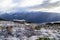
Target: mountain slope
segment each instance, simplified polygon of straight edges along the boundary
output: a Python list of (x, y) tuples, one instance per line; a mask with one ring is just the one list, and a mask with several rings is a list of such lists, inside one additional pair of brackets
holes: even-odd
[(38, 23), (49, 22), (56, 21), (60, 21), (60, 14), (58, 13), (54, 13), (42, 12), (21, 12), (23, 13), (18, 13), (8, 14), (4, 14), (0, 16), (0, 17), (5, 19), (8, 20), (18, 19), (21, 20), (23, 19), (27, 21), (25, 22), (29, 22)]

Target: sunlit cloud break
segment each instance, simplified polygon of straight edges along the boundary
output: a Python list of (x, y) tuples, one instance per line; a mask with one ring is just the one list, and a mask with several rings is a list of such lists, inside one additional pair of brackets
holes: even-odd
[(29, 11), (29, 12), (33, 11), (37, 11), (50, 12), (55, 12), (60, 13), (59, 10), (60, 12), (60, 0), (0, 0), (0, 12), (4, 13), (7, 12), (8, 13), (13, 12), (17, 12), (21, 11), (19, 12)]

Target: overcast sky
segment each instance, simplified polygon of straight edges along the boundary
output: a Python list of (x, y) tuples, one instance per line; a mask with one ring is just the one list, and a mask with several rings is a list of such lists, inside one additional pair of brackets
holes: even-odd
[(0, 12), (4, 13), (7, 12), (7, 13), (14, 12), (20, 12), (18, 11), (22, 12), (27, 11), (29, 12), (34, 11), (38, 11), (49, 12), (53, 12), (60, 13), (60, 0), (0, 0)]

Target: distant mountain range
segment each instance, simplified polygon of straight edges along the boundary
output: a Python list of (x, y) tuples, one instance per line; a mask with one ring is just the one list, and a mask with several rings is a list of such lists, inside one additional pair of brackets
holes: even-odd
[(25, 12), (17, 13), (19, 12), (15, 13), (6, 14), (8, 13), (6, 13), (2, 15), (0, 15), (0, 17), (4, 19), (4, 20), (8, 20), (13, 21), (13, 19), (17, 19), (22, 20), (22, 19), (26, 20), (26, 22), (39, 23), (47, 22), (60, 21), (60, 13), (55, 13), (43, 12)]
[(7, 21), (4, 19), (0, 18), (0, 21), (3, 20)]

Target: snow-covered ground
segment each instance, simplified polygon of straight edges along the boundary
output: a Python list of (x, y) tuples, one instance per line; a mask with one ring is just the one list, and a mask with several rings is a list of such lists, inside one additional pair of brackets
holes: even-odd
[(54, 37), (55, 39), (56, 40), (60, 40), (60, 32), (57, 31), (59, 30), (52, 29), (48, 29), (42, 28), (39, 30), (32, 30), (28, 28), (30, 27), (25, 28), (27, 27), (20, 27), (22, 28), (17, 27), (13, 27), (13, 35), (15, 36), (11, 36), (5, 35), (8, 36), (7, 38), (3, 36), (6, 36), (4, 35), (1, 36), (1, 34), (5, 33), (4, 32), (0, 32), (0, 40), (6, 40), (4, 39), (11, 40), (35, 40), (39, 38), (40, 37), (47, 38), (51, 38), (49, 39), (53, 40)]

